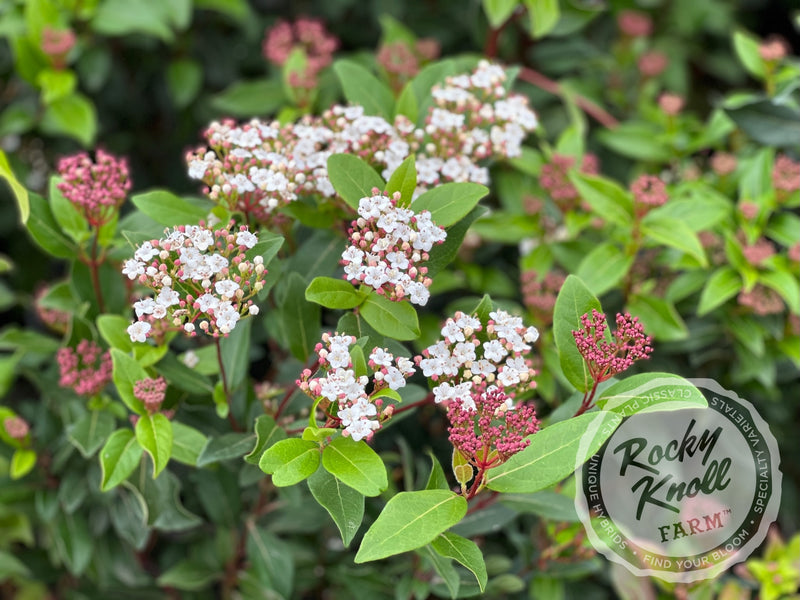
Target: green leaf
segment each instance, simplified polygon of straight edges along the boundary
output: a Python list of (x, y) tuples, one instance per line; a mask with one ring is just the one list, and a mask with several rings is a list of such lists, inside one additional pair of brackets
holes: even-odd
[(759, 79), (764, 79), (765, 75), (765, 63), (759, 52), (760, 41), (754, 36), (742, 30), (738, 30), (734, 32), (732, 39), (735, 52), (740, 62), (750, 74)]
[(292, 272), (289, 276), (286, 296), (280, 308), (281, 321), (286, 341), (293, 356), (305, 363), (319, 338), (319, 326), (321, 318), (321, 308), (316, 304), (306, 301), (305, 296), (306, 282), (298, 272)]
[(283, 429), (280, 428), (272, 417), (268, 415), (261, 415), (256, 419), (254, 427), (257, 441), (254, 449), (248, 454), (244, 456), (244, 460), (251, 464), (258, 464), (262, 455), (265, 450), (276, 442), (285, 439), (286, 435)]
[(624, 227), (630, 227), (633, 221), (633, 203), (632, 194), (625, 190), (612, 180), (598, 175), (590, 175), (574, 172), (569, 173), (570, 179), (582, 198), (591, 206), (594, 212), (606, 220)]
[(762, 272), (759, 275), (759, 282), (775, 291), (782, 297), (793, 314), (800, 314), (800, 283), (797, 277), (787, 270), (777, 269), (772, 271)]
[(742, 279), (735, 269), (727, 265), (717, 269), (708, 279), (701, 293), (697, 309), (697, 314), (701, 316), (707, 314), (740, 292), (742, 288)]
[(327, 161), (328, 176), (335, 190), (350, 207), (357, 211), (361, 199), (373, 195), (372, 188), (383, 190), (385, 183), (378, 173), (362, 159), (352, 154), (334, 154), (329, 157)]
[(582, 356), (578, 351), (572, 331), (581, 329), (580, 317), (594, 310), (603, 311), (599, 301), (577, 276), (569, 275), (559, 293), (554, 308), (553, 331), (561, 365), (565, 377), (581, 392), (587, 391), (592, 382), (588, 370)]
[(558, 22), (560, 15), (560, 9), (558, 0), (523, 0), (524, 3), (528, 10), (530, 19), (529, 27), (532, 37), (536, 39), (544, 36), (552, 30)]
[(364, 352), (364, 351), (360, 345), (356, 344), (351, 348), (349, 353), (351, 358), (354, 373), (356, 378), (368, 375), (366, 358)]
[(403, 206), (407, 206), (411, 204), (413, 194), (416, 189), (417, 183), (417, 174), (415, 166), (415, 155), (411, 154), (398, 166), (390, 177), (387, 183), (386, 188), (387, 193), (391, 196), (395, 192), (400, 192), (401, 196), (399, 204)]
[(483, 554), (475, 543), (467, 539), (450, 532), (444, 532), (434, 539), (430, 544), (436, 552), (442, 556), (449, 558), (454, 559), (473, 573), (482, 593), (485, 589), (487, 580), (487, 574)]
[(672, 153), (667, 145), (659, 139), (657, 130), (650, 124), (634, 122), (630, 122), (621, 124), (613, 129), (606, 129), (598, 132), (597, 136), (602, 144), (619, 154), (626, 157), (644, 161), (661, 163), (669, 161), (672, 157)]
[(704, 408), (708, 406), (705, 396), (689, 381), (677, 375), (656, 372), (633, 375), (611, 385), (604, 390), (596, 400), (596, 404), (601, 410), (608, 411), (627, 417), (633, 414), (663, 410), (676, 410), (690, 408)]
[(133, 431), (126, 429), (120, 429), (110, 435), (100, 454), (100, 459), (102, 470), (102, 477), (101, 490), (105, 492), (117, 486), (129, 476), (139, 464), (143, 451), (142, 447), (138, 444)]
[(4, 179), (10, 188), (18, 207), (21, 223), (26, 225), (30, 212), (30, 207), (27, 190), (17, 179), (10, 167), (5, 153), (0, 149), (0, 178)]
[(460, 578), (458, 573), (453, 566), (451, 561), (435, 552), (430, 545), (424, 547), (424, 552), (418, 551), (418, 553), (426, 555), (429, 559), (435, 570), (445, 585), (452, 599), (458, 598), (460, 586)]
[(205, 447), (208, 441), (205, 435), (196, 429), (177, 421), (172, 421), (173, 440), (171, 458), (179, 462), (192, 466), (198, 466), (198, 458)]
[(40, 127), (43, 132), (49, 135), (66, 135), (77, 140), (85, 147), (90, 147), (94, 142), (97, 130), (97, 118), (94, 106), (89, 99), (78, 93), (73, 93), (57, 100), (47, 106), (41, 120)]
[(800, 109), (787, 104), (780, 104), (774, 100), (763, 99), (735, 107), (725, 108), (726, 114), (736, 123), (738, 127), (757, 142), (764, 145), (782, 148), (795, 148), (800, 137)]
[(174, 103), (179, 108), (184, 108), (190, 104), (195, 98), (201, 87), (203, 82), (203, 73), (201, 65), (196, 61), (188, 59), (178, 59), (171, 61), (167, 68), (166, 74), (168, 89)]
[(136, 382), (150, 377), (148, 374), (133, 358), (116, 348), (111, 348), (110, 353), (112, 358), (113, 370), (113, 381), (119, 395), (122, 400), (130, 410), (140, 415), (145, 415), (147, 412), (142, 401), (135, 397), (133, 390)]
[(340, 82), (345, 97), (349, 103), (363, 106), (366, 114), (382, 116), (386, 119), (391, 119), (393, 115), (394, 99), (392, 92), (388, 87), (364, 67), (350, 60), (340, 59), (333, 63), (333, 68)]
[(507, 462), (489, 471), (487, 479), (487, 487), (497, 492), (530, 493), (545, 489), (567, 477), (596, 452), (613, 432), (622, 420), (620, 415), (605, 411), (591, 412), (550, 425), (529, 437), (531, 443), (526, 449), (510, 458)]
[(365, 535), (355, 559), (356, 564), (392, 556), (421, 547), (433, 541), (440, 534), (459, 522), (467, 512), (467, 503), (464, 498), (448, 490), (424, 490), (411, 492), (401, 492), (391, 498), (381, 513)]
[(413, 81), (408, 81), (404, 87), (397, 100), (394, 110), (394, 115), (397, 116), (401, 115), (405, 116), (413, 123), (417, 123), (419, 116), (419, 103), (416, 96)]
[(60, 177), (52, 176), (49, 183), (48, 193), (51, 210), (56, 221), (61, 227), (62, 231), (68, 235), (72, 240), (79, 244), (90, 236), (88, 223), (81, 213), (74, 206), (60, 191), (57, 186), (61, 179)]
[(36, 464), (37, 459), (37, 455), (35, 451), (31, 449), (21, 448), (17, 448), (12, 455), (9, 470), (9, 476), (14, 480), (22, 478), (32, 470)]
[(250, 8), (246, 0), (194, 0), (194, 6), (198, 9), (214, 10), (229, 17), (240, 24), (247, 24), (250, 20), (252, 13)]
[(319, 444), (311, 441), (292, 438), (280, 441), (268, 448), (263, 454), (259, 462), (259, 467), (266, 473), (272, 475), (273, 484), (278, 487), (286, 487), (297, 483), (307, 478), (316, 471), (320, 463), (320, 451)]
[(447, 237), (443, 244), (438, 244), (433, 247), (429, 253), (430, 257), (429, 261), (427, 262), (428, 274), (432, 277), (451, 263), (456, 256), (460, 248), (466, 234), (472, 224), (488, 210), (485, 207), (478, 205), (465, 217), (452, 226), (447, 229)]
[(287, 544), (264, 528), (257, 527), (251, 520), (247, 522), (248, 535), (245, 548), (247, 557), (258, 577), (265, 585), (268, 590), (275, 590), (280, 598), (291, 598), (294, 575), (294, 563), (292, 555), (292, 550)]
[(29, 211), (26, 226), (33, 239), (44, 251), (57, 258), (73, 259), (77, 254), (77, 247), (61, 232), (61, 228), (53, 215), (48, 202), (37, 194), (32, 193), (27, 195)]
[(693, 257), (704, 267), (708, 265), (705, 253), (696, 233), (684, 222), (671, 217), (648, 214), (642, 219), (642, 233), (653, 241), (679, 250)]
[(629, 299), (627, 307), (630, 313), (639, 317), (647, 333), (651, 335), (656, 339), (664, 341), (676, 341), (686, 339), (689, 334), (689, 330), (673, 304), (665, 300), (653, 296), (635, 295)]
[(101, 337), (113, 348), (115, 348), (126, 354), (133, 350), (134, 345), (126, 331), (127, 328), (130, 324), (130, 320), (118, 315), (103, 314), (96, 319), (96, 324)]
[(158, 0), (104, 0), (99, 6), (92, 20), (91, 27), (95, 33), (111, 36), (122, 36), (137, 33), (155, 37), (165, 42), (170, 42), (174, 39), (169, 20), (169, 3), (163, 3)]
[(135, 429), (136, 438), (140, 445), (152, 458), (154, 467), (153, 477), (156, 478), (166, 466), (171, 456), (173, 440), (172, 424), (163, 414), (157, 413), (152, 415), (148, 414), (140, 417), (136, 424)]
[(246, 378), (250, 364), (250, 342), (253, 319), (247, 319), (238, 323), (234, 329), (229, 335), (220, 339), (220, 350), (222, 357), (222, 363), (227, 375), (229, 392), (237, 389)]
[(143, 549), (150, 537), (151, 531), (147, 525), (148, 517), (148, 508), (143, 496), (133, 485), (118, 487), (109, 506), (109, 515), (116, 534), (140, 552)]
[(87, 522), (83, 515), (77, 514), (62, 514), (55, 523), (55, 527), (52, 531), (56, 548), (69, 572), (74, 576), (80, 576), (90, 564), (95, 544)]
[(419, 324), (416, 310), (408, 301), (394, 302), (383, 296), (372, 292), (360, 307), (360, 314), (378, 333), (400, 341), (415, 340), (420, 334)]
[(634, 256), (627, 256), (616, 244), (609, 242), (597, 246), (581, 261), (576, 274), (593, 294), (599, 296), (615, 287), (625, 276), (633, 263)]
[(445, 473), (440, 463), (434, 454), (431, 452), (429, 453), (432, 463), (431, 471), (426, 484), (425, 489), (442, 489), (446, 490), (450, 489)]
[(493, 29), (497, 29), (501, 25), (506, 22), (519, 4), (519, 0), (483, 0), (482, 3), (484, 11), (490, 24)]
[(73, 93), (75, 89), (77, 81), (75, 73), (70, 70), (66, 70), (44, 69), (37, 74), (37, 82), (42, 92), (42, 101), (46, 106)]
[(731, 202), (727, 197), (701, 181), (692, 181), (685, 183), (676, 189), (667, 203), (650, 211), (651, 218), (670, 217), (682, 221), (696, 232), (709, 230), (733, 213)]
[(336, 524), (340, 532), (344, 546), (348, 547), (363, 521), (365, 499), (364, 495), (348, 486), (328, 471), (323, 468), (317, 470), (307, 481), (309, 489), (316, 500), (330, 515)]
[(271, 115), (277, 112), (287, 101), (282, 81), (278, 79), (262, 79), (264, 80), (238, 81), (222, 92), (213, 97), (210, 106), (220, 113), (241, 117), (249, 117)]
[(361, 304), (365, 296), (358, 291), (350, 282), (340, 279), (335, 279), (328, 277), (317, 277), (311, 281), (305, 292), (305, 299), (328, 308), (335, 309), (351, 309)]
[(169, 227), (184, 225), (196, 224), (207, 217), (209, 211), (188, 202), (166, 190), (156, 190), (135, 195), (131, 199), (132, 203), (142, 212), (160, 224)]
[(5, 581), (8, 579), (20, 577), (22, 578), (26, 578), (30, 576), (30, 572), (27, 566), (11, 554), (4, 551), (0, 550), (0, 581)]
[(197, 466), (202, 467), (212, 463), (241, 457), (248, 453), (251, 449), (255, 440), (255, 435), (251, 433), (242, 433), (232, 432), (216, 437), (209, 438), (202, 450), (197, 460)]
[(324, 448), (322, 455), (322, 464), (325, 469), (347, 485), (366, 496), (377, 496), (388, 487), (388, 483), (385, 464), (364, 440), (356, 441), (346, 437), (340, 437), (335, 439)]
[(78, 449), (85, 458), (91, 457), (101, 447), (108, 437), (115, 429), (115, 419), (110, 413), (102, 411), (93, 410), (82, 417), (76, 422), (67, 427), (67, 435), (70, 440)]
[(428, 210), (434, 223), (442, 227), (448, 227), (456, 223), (465, 217), (489, 191), (484, 185), (466, 182), (451, 182), (436, 187), (419, 196), (412, 204), (412, 209), (417, 213)]
[(209, 587), (213, 582), (222, 578), (223, 573), (207, 564), (190, 558), (179, 561), (161, 574), (156, 581), (159, 586), (171, 588), (184, 591), (199, 591)]
[(549, 520), (569, 522), (580, 522), (575, 507), (574, 499), (564, 494), (549, 490), (543, 490), (529, 494), (506, 494), (501, 499), (501, 503), (519, 513), (531, 513)]

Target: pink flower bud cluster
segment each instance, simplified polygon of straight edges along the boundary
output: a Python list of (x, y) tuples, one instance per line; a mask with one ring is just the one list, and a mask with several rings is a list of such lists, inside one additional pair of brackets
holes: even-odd
[(81, 340), (75, 349), (68, 347), (59, 349), (56, 355), (60, 373), (59, 386), (66, 388), (71, 388), (79, 395), (89, 397), (99, 394), (111, 380), (113, 368), (110, 352), (104, 352), (95, 342), (88, 340)]
[(605, 314), (593, 309), (591, 313), (584, 314), (581, 318), (582, 329), (572, 331), (578, 349), (584, 360), (595, 383), (599, 383), (627, 370), (636, 360), (646, 359), (653, 350), (651, 346), (652, 338), (644, 334), (644, 330), (637, 317), (633, 317), (628, 313), (622, 314), (618, 313), (616, 317), (616, 329), (610, 342), (606, 335), (607, 323)]
[(46, 285), (42, 285), (35, 294), (34, 301), (34, 305), (37, 315), (42, 322), (54, 331), (61, 333), (66, 332), (71, 320), (71, 313), (53, 308), (47, 307), (42, 304), (42, 298), (48, 293), (50, 288)]
[(679, 114), (685, 105), (685, 101), (683, 97), (677, 94), (666, 92), (660, 95), (658, 99), (658, 104), (661, 110), (668, 116), (675, 116)]
[(650, 78), (656, 77), (662, 73), (665, 70), (669, 63), (668, 57), (661, 52), (655, 50), (644, 53), (640, 56), (637, 62), (637, 66), (642, 76)]
[(800, 162), (794, 161), (786, 155), (782, 154), (776, 158), (773, 168), (772, 175), (773, 185), (775, 189), (785, 192), (792, 192), (800, 190)]
[(127, 330), (133, 342), (144, 342), (151, 332), (154, 323), (161, 322), (168, 328), (181, 328), (187, 335), (194, 336), (198, 330), (215, 337), (227, 335), (241, 318), (259, 313), (252, 299), (263, 287), (266, 270), (261, 256), (247, 257), (246, 252), (256, 246), (257, 237), (243, 225), (232, 231), (234, 224), (232, 220), (226, 227), (215, 229), (205, 224), (180, 226), (165, 231), (165, 237), (144, 242), (136, 250), (133, 258), (125, 262), (121, 273), (154, 291), (154, 295), (140, 300), (133, 305), (137, 319)]
[(644, 174), (639, 176), (631, 185), (630, 189), (634, 196), (634, 204), (637, 214), (643, 214), (652, 208), (660, 206), (664, 204), (668, 201), (668, 196), (664, 182), (657, 176)]
[[(372, 372), (371, 377), (367, 375), (356, 376), (349, 348), (357, 341), (354, 336), (325, 333), (315, 350), (318, 356), (318, 369), (324, 372), (324, 377), (312, 378), (314, 373), (309, 369), (305, 369), (296, 383), (301, 390), (316, 400), (324, 400), (322, 407), (333, 422), (344, 429), (343, 434), (357, 441), (371, 438), (376, 430), (380, 429), (382, 422), (390, 417), (393, 411), (393, 404), (379, 413), (382, 404), (381, 395), (385, 389), (398, 390), (406, 385), (406, 381), (415, 371), (412, 360), (405, 357), (395, 357), (386, 349), (374, 348), (368, 358), (368, 365)], [(371, 383), (371, 392), (366, 392)]]
[(376, 57), (377, 63), (385, 69), (394, 84), (395, 89), (399, 89), (400, 85), (414, 77), (419, 72), (420, 64), (431, 60), (439, 56), (440, 48), (438, 42), (434, 39), (428, 38), (417, 40), (413, 46), (405, 41), (399, 40), (383, 45), (379, 48)]
[(618, 27), (623, 34), (630, 37), (648, 37), (652, 32), (653, 23), (650, 16), (642, 12), (631, 10), (626, 10), (619, 13), (617, 20)]
[(754, 314), (761, 316), (784, 313), (785, 304), (778, 293), (770, 288), (757, 283), (752, 290), (740, 292), (737, 298), (738, 305), (751, 309)]
[(63, 158), (58, 162), (58, 172), (62, 180), (57, 187), (67, 199), (71, 202), (93, 227), (99, 227), (112, 219), (125, 199), (131, 187), (127, 161), (123, 158), (118, 158), (102, 150), (97, 150), (95, 163), (85, 152)]
[(446, 231), (432, 222), (430, 211), (422, 211), (416, 214), (408, 208), (398, 207), (399, 193), (390, 198), (373, 189), (374, 196), (360, 199), (358, 210), (359, 218), (353, 221), (348, 232), (350, 244), (341, 256), (341, 263), (344, 267), (345, 278), (357, 285), (362, 284), (369, 286), (393, 301), (407, 299), (413, 304), (426, 305), (430, 295), (428, 289), (433, 280), (426, 276), (427, 268), (419, 264), (429, 259), (429, 253), (434, 244), (443, 243), (446, 237)]
[(146, 410), (151, 414), (157, 412), (163, 402), (167, 388), (167, 384), (163, 377), (154, 378), (145, 378), (134, 383), (133, 393), (136, 398), (143, 402)]
[(12, 416), (4, 419), (3, 426), (7, 435), (11, 438), (18, 441), (24, 440), (29, 433), (30, 429), (29, 424), (22, 418), (18, 416)]
[(557, 296), (567, 277), (563, 273), (549, 272), (542, 277), (533, 269), (522, 273), (521, 278), (523, 302), (526, 307), (536, 317), (537, 321), (543, 324), (551, 324), (553, 319), (553, 312)]
[(474, 467), (481, 471), (498, 466), (530, 444), (530, 440), (525, 439), (539, 430), (539, 423), (533, 406), (529, 404), (521, 404), (515, 407), (509, 397), (498, 386), (489, 386), (486, 390), (472, 394), (469, 404), (457, 399), (449, 403), (447, 409), (447, 416), (450, 423), (448, 430), (450, 442)]
[(65, 67), (67, 62), (66, 57), (75, 44), (76, 40), (75, 34), (71, 29), (59, 30), (46, 26), (42, 29), (40, 47), (42, 52), (50, 57), (56, 69), (61, 69)]
[(266, 59), (276, 65), (284, 66), (294, 48), (300, 48), (304, 51), (307, 62), (307, 67), (301, 78), (314, 82), (310, 87), (315, 87), (317, 74), (331, 63), (333, 59), (333, 54), (339, 46), (339, 39), (328, 32), (324, 24), (321, 20), (306, 17), (300, 17), (293, 23), (281, 20), (266, 31), (263, 43), (263, 53)]
[(189, 178), (204, 181), (208, 196), (232, 210), (240, 211), (260, 222), (269, 224), (276, 218), (275, 211), (303, 194), (331, 197), (336, 195), (327, 174), (327, 160), (332, 154), (345, 153), (356, 155), (381, 171), (386, 181), (408, 156), (415, 154), (418, 182), (415, 197), (439, 183), (454, 181), (488, 182), (488, 170), (477, 163), (485, 160), (520, 155), (523, 137), (538, 126), (536, 116), (528, 107), (526, 97), (505, 92), (506, 71), (483, 60), (474, 72), (451, 78), (433, 89), (435, 104), (429, 109), (424, 128), (417, 128), (406, 116), (398, 115), (392, 123), (379, 116), (366, 115), (362, 106), (334, 106), (320, 117), (306, 116), (294, 123), (284, 125), (254, 119), (240, 126), (231, 120), (212, 123), (204, 134), (208, 145), (186, 154)]
[(715, 174), (721, 176), (725, 176), (731, 174), (736, 170), (738, 162), (736, 156), (733, 154), (725, 152), (716, 152), (711, 158), (710, 165)]
[[(542, 166), (540, 177), (540, 185), (549, 192), (550, 196), (562, 210), (570, 210), (576, 208), (576, 202), (579, 198), (578, 192), (569, 179), (568, 175), (570, 170), (574, 168), (575, 158), (567, 155), (553, 154), (551, 162)], [(585, 174), (593, 175), (599, 173), (599, 163), (597, 157), (592, 154), (584, 154), (578, 171)]]
[[(536, 327), (525, 327), (521, 318), (500, 310), (491, 312), (485, 331), (479, 319), (459, 311), (446, 321), (441, 331), (442, 339), (427, 348), (414, 359), (426, 377), (436, 383), (433, 390), (436, 403), (458, 400), (466, 407), (474, 407), (473, 395), (485, 391), (490, 384), (497, 384), (507, 396), (514, 397), (516, 392), (535, 387), (534, 374), (531, 360), (524, 357), (531, 351), (531, 345), (540, 337)], [(483, 340), (479, 336), (480, 331), (484, 331)]]
[(753, 244), (751, 245), (744, 245), (742, 249), (742, 253), (746, 261), (751, 265), (756, 267), (762, 265), (764, 262), (775, 254), (775, 246), (768, 240), (762, 237)]

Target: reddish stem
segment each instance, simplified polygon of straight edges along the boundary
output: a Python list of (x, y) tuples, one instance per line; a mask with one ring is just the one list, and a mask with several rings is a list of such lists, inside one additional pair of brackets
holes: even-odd
[[(610, 129), (617, 127), (619, 125), (619, 121), (597, 104), (581, 95), (575, 94), (573, 99), (578, 106), (604, 126)], [(561, 95), (563, 92), (561, 85), (538, 72), (528, 67), (522, 67), (519, 74), (519, 78), (537, 87), (555, 95)]]

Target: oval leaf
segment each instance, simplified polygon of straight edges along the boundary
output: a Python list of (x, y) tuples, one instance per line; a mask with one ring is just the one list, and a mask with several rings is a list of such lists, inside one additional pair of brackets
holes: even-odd
[(166, 466), (171, 456), (173, 440), (172, 424), (163, 414), (157, 413), (152, 415), (143, 415), (137, 422), (135, 428), (136, 438), (140, 445), (152, 458), (154, 467), (153, 478), (157, 477)]
[(378, 333), (400, 341), (415, 340), (420, 334), (419, 324), (416, 311), (408, 301), (394, 302), (383, 296), (371, 292), (360, 308), (360, 314)]
[(581, 328), (580, 317), (593, 309), (602, 310), (599, 300), (589, 290), (577, 276), (569, 275), (560, 291), (555, 304), (553, 328), (556, 344), (562, 369), (565, 376), (579, 391), (586, 392), (591, 382), (591, 377), (582, 356), (578, 351), (572, 331)]
[(388, 487), (388, 482), (385, 465), (375, 451), (370, 448), (364, 440), (357, 441), (344, 437), (339, 437), (326, 446), (322, 454), (322, 463), (324, 468), (343, 482), (366, 496), (377, 496)]
[(459, 522), (467, 512), (467, 503), (464, 498), (448, 490), (424, 490), (412, 492), (400, 492), (389, 500), (384, 509), (365, 535), (355, 559), (356, 564), (376, 560), (418, 548), (430, 543), (440, 534)]
[(100, 459), (102, 470), (102, 476), (101, 491), (107, 491), (113, 488), (126, 479), (135, 469), (139, 463), (144, 450), (138, 443), (132, 430), (122, 429), (115, 432), (109, 437), (100, 454)]
[(361, 199), (372, 196), (372, 188), (383, 190), (385, 183), (378, 173), (359, 157), (349, 154), (334, 154), (328, 158), (327, 163), (328, 176), (335, 190), (350, 207), (357, 211)]
[(606, 388), (595, 402), (600, 409), (619, 414), (626, 417), (636, 413), (663, 410), (676, 410), (686, 408), (702, 408), (707, 406), (707, 402), (701, 391), (683, 377), (667, 373), (643, 373), (628, 377)]
[(344, 547), (348, 546), (357, 532), (362, 522), (364, 511), (364, 495), (348, 486), (325, 469), (319, 469), (306, 481), (313, 496), (320, 505), (327, 510), (339, 529)]
[(259, 467), (266, 473), (272, 475), (274, 485), (281, 487), (289, 486), (304, 480), (316, 471), (319, 466), (320, 460), (319, 445), (315, 442), (293, 438), (280, 441), (276, 443), (264, 452), (259, 462)]
[(428, 210), (434, 223), (441, 227), (448, 227), (456, 223), (466, 216), (489, 191), (487, 187), (479, 184), (466, 182), (451, 182), (436, 187), (419, 196), (411, 205), (414, 212), (419, 213), (424, 210)]
[(305, 296), (306, 300), (319, 304), (327, 308), (336, 309), (350, 309), (360, 305), (364, 298), (351, 283), (344, 280), (327, 277), (317, 277), (311, 281), (305, 292)]

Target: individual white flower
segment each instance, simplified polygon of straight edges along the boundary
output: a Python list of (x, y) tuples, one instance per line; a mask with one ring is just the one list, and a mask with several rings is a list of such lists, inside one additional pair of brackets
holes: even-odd
[(129, 259), (125, 261), (122, 273), (127, 276), (129, 280), (133, 280), (137, 277), (145, 273), (145, 264), (135, 259)]
[(151, 260), (154, 257), (159, 254), (159, 250), (153, 247), (150, 241), (146, 241), (134, 252), (134, 258), (140, 261), (147, 262)]
[(249, 249), (254, 247), (257, 242), (257, 236), (249, 231), (243, 230), (245, 231), (239, 231), (236, 236), (236, 244), (245, 246)]
[(369, 356), (370, 361), (371, 361), (377, 366), (385, 366), (387, 367), (392, 365), (393, 355), (384, 349), (380, 348), (375, 348)]
[(465, 342), (465, 336), (463, 330), (452, 319), (448, 319), (445, 324), (445, 325), (441, 330), (441, 335), (452, 343), (453, 342)]
[(252, 304), (248, 306), (248, 313), (253, 316), (255, 316), (259, 314), (260, 310), (258, 306), (254, 304)]
[(152, 314), (154, 309), (156, 305), (154, 300), (149, 297), (138, 301), (134, 303), (133, 307), (136, 313), (137, 318), (147, 314)]
[(220, 301), (217, 297), (211, 294), (206, 293), (198, 297), (195, 302), (198, 306), (199, 310), (207, 313), (210, 310), (215, 310), (219, 307)]
[(392, 390), (398, 390), (406, 385), (406, 379), (398, 368), (391, 366), (389, 366), (384, 376), (384, 380)]
[(179, 294), (175, 291), (168, 287), (163, 287), (155, 299), (156, 304), (161, 306), (168, 307), (174, 305), (179, 304), (180, 298)]
[(194, 350), (189, 350), (182, 355), (181, 360), (186, 366), (192, 369), (198, 365), (201, 360)]
[(230, 302), (221, 302), (219, 307), (215, 314), (217, 326), (222, 333), (228, 333), (235, 328), (236, 324), (240, 318), (239, 314)]
[(150, 323), (143, 321), (136, 321), (127, 328), (127, 332), (129, 335), (132, 342), (145, 342), (148, 334), (151, 329)]
[(216, 292), (222, 296), (229, 298), (233, 298), (236, 292), (240, 288), (239, 284), (232, 280), (227, 280), (223, 280), (217, 281), (214, 285)]
[(491, 340), (483, 343), (483, 357), (491, 361), (496, 362), (501, 361), (508, 353), (507, 351), (500, 341), (496, 340)]

